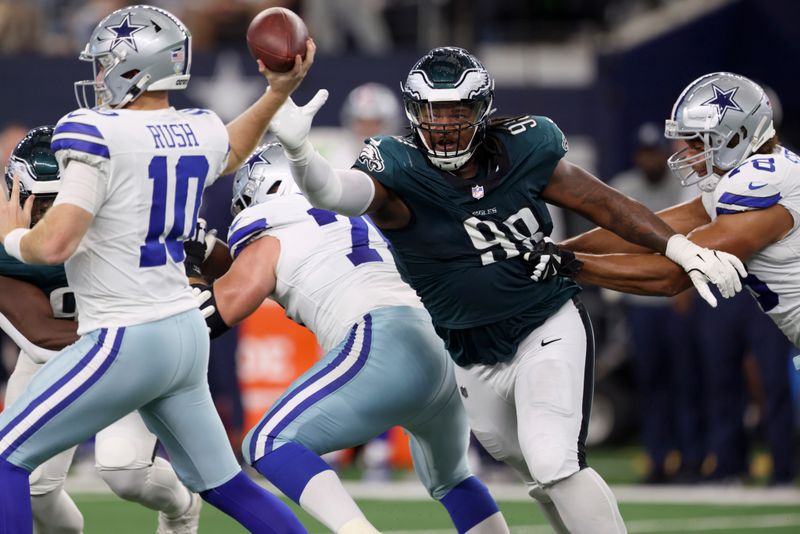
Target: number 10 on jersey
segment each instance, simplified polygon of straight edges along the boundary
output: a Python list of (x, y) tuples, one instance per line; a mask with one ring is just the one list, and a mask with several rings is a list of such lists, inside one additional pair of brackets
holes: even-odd
[[(165, 265), (167, 261), (167, 253), (176, 264), (184, 260), (183, 240), (192, 232), (196, 223), (202, 193), (209, 166), (208, 160), (202, 155), (183, 155), (178, 159), (174, 169), (174, 180), (170, 180), (167, 156), (154, 156), (148, 167), (149, 178), (154, 181), (148, 228), (144, 244), (140, 248), (139, 267), (153, 267)], [(191, 217), (188, 228), (185, 226), (190, 180), (197, 180), (197, 185), (191, 209)], [(167, 205), (170, 189), (174, 189), (174, 200), (171, 206)], [(173, 224), (167, 230), (168, 210)]]

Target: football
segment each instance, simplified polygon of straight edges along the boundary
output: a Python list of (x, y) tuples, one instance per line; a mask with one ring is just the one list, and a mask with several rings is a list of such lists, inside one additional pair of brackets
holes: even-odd
[(254, 17), (247, 30), (247, 45), (253, 57), (262, 61), (267, 69), (277, 72), (287, 72), (293, 68), (296, 55), (305, 58), (308, 35), (307, 27), (301, 18), (289, 9), (278, 7), (272, 7), (264, 10)]

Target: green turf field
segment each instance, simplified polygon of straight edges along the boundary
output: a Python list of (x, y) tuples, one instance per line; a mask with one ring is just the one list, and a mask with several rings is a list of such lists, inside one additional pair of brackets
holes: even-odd
[[(742, 506), (693, 505), (622, 503), (621, 508), (630, 532), (673, 534), (692, 532), (711, 532), (737, 534), (766, 532), (779, 534), (800, 533), (800, 503), (796, 506)], [(432, 502), (359, 500), (359, 504), (378, 529), (388, 533), (420, 533), (443, 534), (453, 531), (448, 516), (440, 506)], [(108, 495), (78, 495), (75, 499), (86, 518), (86, 534), (136, 534), (155, 532), (156, 517), (154, 513)], [(543, 534), (550, 531), (544, 525), (544, 520), (531, 502), (501, 502), (500, 506), (515, 534)], [(209, 506), (205, 506), (199, 533), (206, 534), (246, 534), (245, 530)], [(323, 533), (327, 530), (292, 504), (303, 522), (312, 533)]]

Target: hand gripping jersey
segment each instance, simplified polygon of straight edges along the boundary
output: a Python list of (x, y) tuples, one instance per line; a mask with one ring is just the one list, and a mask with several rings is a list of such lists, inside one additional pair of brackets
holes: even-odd
[(419, 294), (452, 356), (460, 365), (478, 362), (489, 364), (509, 360), (514, 356), (518, 342), (558, 310), (579, 288), (573, 281), (558, 278), (536, 283), (528, 275), (520, 256), (552, 231), (552, 222), (545, 203), (540, 196), (558, 162), (567, 152), (566, 140), (555, 124), (546, 117), (525, 116), (503, 121), (490, 127), (479, 157), (483, 158), (481, 174), (467, 181), (432, 166), (410, 138), (380, 137), (369, 139), (354, 165), (399, 195), (412, 212), (412, 220), (406, 228), (385, 231), (401, 274)]
[(56, 126), (51, 145), (62, 170), (73, 160), (88, 164), (98, 169), (105, 191), (105, 195), (92, 223), (77, 250), (65, 263), (66, 273), (80, 309), (78, 334), (83, 334), (101, 327), (133, 325), (161, 319), (196, 307), (182, 265), (184, 255), (182, 242), (194, 227), (203, 189), (215, 180), (226, 164), (228, 149), (227, 129), (215, 114), (207, 110), (166, 108), (152, 111), (132, 110), (101, 111), (81, 109), (64, 116)]
[(800, 157), (780, 145), (772, 154), (755, 154), (724, 176), (714, 191), (702, 195), (703, 204), (712, 220), (717, 216), (767, 208), (779, 203), (790, 212), (794, 219), (793, 229), (781, 240), (766, 247), (751, 257), (747, 263), (748, 275), (744, 282), (761, 307), (796, 346), (800, 348), (800, 229)]
[(272, 298), (285, 308), (287, 316), (313, 331), (324, 350), (328, 351), (342, 341), (351, 327), (370, 311), (389, 306), (407, 306), (421, 308), (422, 304), (408, 285), (401, 280), (387, 245), (376, 228), (363, 217), (347, 217), (313, 207), (301, 194), (293, 194), (273, 198), (244, 210), (235, 218), (229, 230), (228, 241), (231, 254), (235, 259), (249, 244), (264, 236), (272, 236), (280, 240), (281, 250), (276, 270), (277, 284)]
[[(72, 320), (76, 315), (76, 308), (74, 296), (71, 289), (67, 285), (67, 280), (63, 265), (50, 266), (26, 264), (9, 255), (1, 244), (0, 247), (0, 275), (29, 283), (39, 288), (49, 297), (55, 318), (67, 319)], [(0, 327), (12, 340), (16, 345), (24, 350), (37, 362), (46, 361), (58, 352), (56, 351), (38, 347), (29, 342), (23, 335), (4, 315), (0, 313)]]

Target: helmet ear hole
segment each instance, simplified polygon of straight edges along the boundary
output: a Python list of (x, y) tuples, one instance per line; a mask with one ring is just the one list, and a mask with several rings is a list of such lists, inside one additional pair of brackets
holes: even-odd
[(133, 79), (140, 71), (139, 69), (133, 69), (121, 74), (122, 79), (123, 78), (128, 79)]

